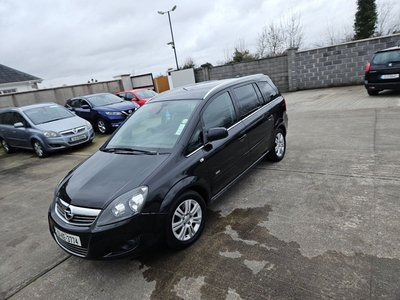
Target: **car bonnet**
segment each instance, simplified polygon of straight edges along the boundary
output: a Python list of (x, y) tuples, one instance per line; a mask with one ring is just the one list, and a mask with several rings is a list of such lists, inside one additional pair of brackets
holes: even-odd
[(45, 123), (41, 124), (35, 125), (36, 128), (40, 130), (49, 130), (57, 132), (59, 132), (70, 129), (78, 127), (85, 126), (87, 122), (83, 119), (77, 116), (73, 116), (71, 117), (62, 119)]
[(82, 207), (93, 208), (105, 208), (112, 200), (126, 192), (135, 188), (139, 187), (148, 176), (161, 165), (168, 155), (140, 155), (120, 154), (98, 151), (90, 157), (67, 175), (67, 177), (63, 180), (56, 193), (62, 200), (70, 204)]

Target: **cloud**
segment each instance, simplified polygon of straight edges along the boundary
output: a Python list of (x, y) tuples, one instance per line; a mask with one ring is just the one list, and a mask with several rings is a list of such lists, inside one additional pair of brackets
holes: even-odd
[[(170, 13), (179, 65), (182, 65), (189, 56), (198, 65), (208, 62), (215, 64), (224, 60), (226, 55), (231, 55), (239, 40), (243, 40), (252, 53), (256, 50), (257, 37), (263, 26), (275, 20), (282, 18), (290, 11), (300, 13), (307, 47), (324, 35), (324, 29), (332, 18), (335, 25), (352, 24), (356, 6), (355, 1), (339, 0), (335, 1), (323, 0), (288, 0), (284, 2), (276, 0), (261, 1), (257, 0), (214, 0), (192, 1), (183, 0), (169, 1), (155, 0), (151, 1), (93, 0), (80, 1), (76, 0), (19, 0), (0, 0), (0, 34), (2, 42), (0, 49), (0, 63), (44, 79), (43, 84), (47, 86), (82, 83), (92, 78), (100, 80), (110, 80), (113, 76), (124, 73), (141, 73), (165, 74), (167, 69), (175, 66), (174, 50), (167, 44), (171, 39), (168, 14), (160, 15), (156, 11), (167, 11), (177, 4), (177, 9)], [(396, 11), (400, 11), (400, 2), (396, 0), (379, 0), (392, 2)]]

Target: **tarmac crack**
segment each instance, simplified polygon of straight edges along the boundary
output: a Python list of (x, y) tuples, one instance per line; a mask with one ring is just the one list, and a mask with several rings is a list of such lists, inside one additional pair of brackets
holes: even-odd
[(42, 271), (36, 275), (20, 285), (18, 288), (4, 299), (5, 300), (12, 298), (12, 297), (31, 285), (32, 284), (37, 280), (48, 273), (53, 270), (60, 265), (66, 261), (70, 258), (71, 258), (71, 255), (69, 255), (62, 260), (58, 262), (46, 269)]

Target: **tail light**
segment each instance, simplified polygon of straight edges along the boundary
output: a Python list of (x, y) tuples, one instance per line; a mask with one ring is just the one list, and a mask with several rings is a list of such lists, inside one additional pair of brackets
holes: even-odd
[(287, 106), (286, 100), (283, 96), (284, 104), (284, 108), (286, 112), (288, 111)]
[(369, 61), (366, 67), (365, 71), (367, 74), (370, 70), (371, 65)]

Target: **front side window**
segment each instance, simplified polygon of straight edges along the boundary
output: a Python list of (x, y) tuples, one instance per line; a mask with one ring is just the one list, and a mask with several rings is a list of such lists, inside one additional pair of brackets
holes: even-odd
[(226, 92), (214, 98), (205, 110), (202, 117), (202, 118), (206, 132), (211, 128), (218, 127), (224, 127), (227, 129), (233, 125), (236, 121), (236, 115), (232, 100), (228, 92)]
[(71, 99), (70, 101), (69, 99), (68, 105), (74, 108), (80, 108), (80, 99)]
[(178, 101), (170, 101), (149, 103), (142, 107), (134, 113), (114, 135), (105, 147), (106, 150), (110, 148), (126, 148), (142, 150), (147, 150), (172, 149), (184, 131), (194, 110), (200, 101), (196, 100), (180, 100)]
[(260, 105), (259, 100), (252, 84), (248, 84), (234, 89), (234, 92), (239, 104), (240, 109), (241, 117), (244, 117), (248, 115), (257, 109)]
[(14, 124), (20, 122), (24, 124), (25, 127), (27, 124), (26, 120), (19, 113), (15, 112), (14, 115)]

